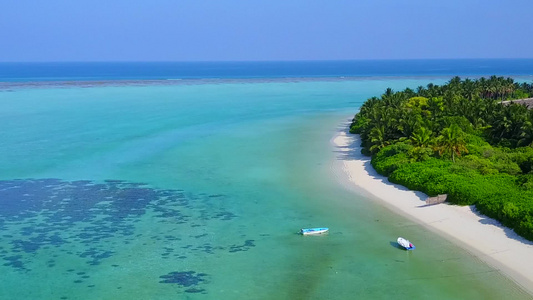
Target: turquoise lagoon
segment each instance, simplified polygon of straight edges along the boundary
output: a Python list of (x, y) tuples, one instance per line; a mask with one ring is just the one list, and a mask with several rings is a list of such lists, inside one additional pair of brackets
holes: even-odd
[[(330, 142), (339, 130), (346, 130), (347, 123), (365, 99), (380, 94), (388, 87), (399, 89), (448, 80), (443, 78), (376, 78), (337, 80), (211, 80), (207, 82), (135, 85), (121, 84), (101, 87), (55, 86), (17, 88), (0, 92), (0, 111), (2, 119), (0, 158), (0, 221), (1, 299), (448, 299), (529, 299), (529, 295), (500, 273), (461, 248), (441, 238), (423, 227), (388, 210), (347, 186), (340, 165), (341, 155)], [(329, 236), (303, 237), (296, 233), (301, 227), (331, 227)], [(409, 237), (417, 246), (417, 251), (407, 252), (396, 248), (394, 242), (399, 235)]]

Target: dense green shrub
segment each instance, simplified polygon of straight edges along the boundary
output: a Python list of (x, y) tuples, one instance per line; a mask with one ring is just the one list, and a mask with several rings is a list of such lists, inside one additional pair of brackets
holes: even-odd
[(498, 169), (493, 166), (492, 162), (488, 159), (474, 155), (467, 155), (462, 159), (457, 161), (457, 165), (466, 167), (472, 170), (477, 170), (481, 174), (486, 175), (499, 173)]
[(378, 152), (372, 159), (371, 163), (378, 173), (387, 176), (395, 170), (402, 165), (409, 163), (409, 159), (408, 152), (414, 147), (405, 143), (399, 142), (398, 143), (385, 147)]
[(473, 126), (467, 118), (463, 116), (446, 116), (438, 120), (439, 127), (437, 127), (441, 130), (447, 127), (449, 127), (453, 125), (458, 125), (460, 129), (464, 132), (468, 134), (473, 134), (474, 132), (474, 128)]
[(450, 175), (447, 171), (447, 166), (448, 168), (450, 163), (433, 158), (426, 161), (407, 164), (403, 164), (400, 168), (398, 168), (390, 175), (389, 179), (391, 182), (403, 185), (411, 189), (421, 191), (431, 196), (435, 196), (439, 194), (447, 193), (446, 183), (447, 181), (446, 175)]
[(517, 181), (516, 181), (519, 186), (525, 190), (532, 190), (533, 192), (533, 174), (525, 174), (527, 175), (522, 175), (518, 177), (517, 176)]
[(520, 235), (530, 240), (533, 240), (533, 218), (531, 215), (527, 215), (520, 221), (519, 225), (514, 227), (515, 232)]
[(523, 148), (518, 148), (510, 154), (511, 159), (516, 163), (518, 164), (522, 172), (522, 173), (526, 174), (531, 172), (532, 171), (533, 163), (533, 148), (531, 147), (521, 147)]
[(486, 151), (492, 148), (489, 143), (484, 140), (481, 136), (479, 136), (472, 134), (467, 134), (465, 138), (466, 146), (468, 150), (468, 153), (472, 155), (480, 156)]

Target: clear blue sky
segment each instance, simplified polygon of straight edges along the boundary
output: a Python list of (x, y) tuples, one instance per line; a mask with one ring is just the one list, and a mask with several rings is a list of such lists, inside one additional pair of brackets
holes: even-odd
[(284, 0), (145, 0), (0, 0), (0, 61), (227, 61), (256, 60), (334, 60), (357, 59), (475, 58), (533, 58), (533, 0)]

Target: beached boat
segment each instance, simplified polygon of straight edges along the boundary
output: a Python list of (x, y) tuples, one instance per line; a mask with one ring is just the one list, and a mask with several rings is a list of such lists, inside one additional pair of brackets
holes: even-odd
[(303, 235), (317, 235), (327, 233), (329, 230), (329, 228), (310, 228), (306, 229), (301, 229), (300, 232)]
[(408, 240), (401, 237), (398, 237), (397, 242), (399, 245), (407, 250), (414, 250), (415, 248), (415, 246)]

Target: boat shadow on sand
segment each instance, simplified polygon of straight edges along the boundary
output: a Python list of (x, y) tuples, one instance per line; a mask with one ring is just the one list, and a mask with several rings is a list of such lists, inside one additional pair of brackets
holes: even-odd
[(405, 250), (405, 248), (404, 248), (395, 241), (391, 241), (389, 242), (392, 247), (402, 250)]

